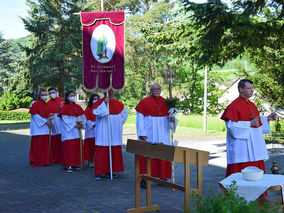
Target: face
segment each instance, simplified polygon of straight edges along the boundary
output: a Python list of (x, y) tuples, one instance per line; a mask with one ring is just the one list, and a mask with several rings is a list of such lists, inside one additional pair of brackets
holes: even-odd
[(96, 96), (94, 96), (93, 101), (96, 100), (100, 99)]
[(52, 94), (56, 95), (56, 91), (55, 90), (51, 90), (47, 93), (49, 93), (49, 96), (54, 96)]
[(70, 93), (68, 96), (68, 98), (73, 97), (75, 97), (75, 93)]
[[(112, 99), (114, 95), (114, 92), (111, 88), (108, 92), (109, 98)], [(105, 92), (105, 98), (107, 94)]]
[(41, 96), (47, 96), (47, 92), (46, 91), (42, 91), (40, 95)]
[(159, 84), (153, 84), (151, 88), (151, 94), (155, 97), (159, 97), (161, 93), (161, 88)]
[(253, 85), (247, 82), (246, 81), (245, 86), (244, 88), (240, 88), (240, 95), (247, 99), (248, 99), (253, 95), (254, 89)]

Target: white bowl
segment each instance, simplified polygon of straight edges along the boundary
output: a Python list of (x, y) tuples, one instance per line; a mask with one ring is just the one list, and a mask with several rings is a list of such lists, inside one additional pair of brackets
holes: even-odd
[(245, 180), (252, 181), (257, 181), (262, 179), (264, 171), (258, 168), (259, 167), (250, 166), (248, 167), (247, 167), (241, 171), (242, 175)]

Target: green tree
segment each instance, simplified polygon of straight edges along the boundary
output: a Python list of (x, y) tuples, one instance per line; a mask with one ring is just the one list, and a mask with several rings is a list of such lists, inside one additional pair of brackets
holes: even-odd
[(255, 80), (255, 86), (260, 93), (263, 99), (269, 101), (276, 106), (283, 108), (284, 104), (283, 99), (284, 95), (283, 90), (284, 83), (283, 48), (284, 41), (283, 34), (283, 1), (257, 1), (243, 0), (245, 1), (236, 0), (232, 1), (232, 8), (223, 3), (219, 0), (210, 0), (206, 3), (198, 4), (185, 0), (181, 0), (184, 6), (184, 10), (188, 12), (189, 16), (196, 22), (195, 26), (198, 30), (198, 44), (201, 48), (202, 52), (199, 62), (201, 64), (207, 63), (211, 68), (214, 64), (222, 66), (228, 61), (239, 56), (246, 54), (250, 62), (254, 63), (257, 70), (257, 76), (252, 73), (247, 73), (247, 76)]
[(13, 64), (15, 57), (14, 58), (14, 53), (15, 52), (11, 51), (11, 45), (10, 41), (3, 39), (1, 32), (0, 35), (0, 53), (1, 51), (0, 58), (0, 97), (4, 92), (4, 91), (8, 89), (9, 87), (9, 80), (13, 72), (12, 71), (12, 62)]
[(81, 29), (80, 18), (72, 13), (80, 11), (85, 0), (74, 0), (70, 1), (64, 0), (26, 0), (29, 7), (29, 16), (22, 19), (25, 25), (25, 27), (31, 34), (31, 46), (24, 48), (28, 57), (28, 68), (30, 72), (31, 81), (35, 89), (38, 86), (53, 86), (58, 88), (60, 95), (63, 95), (65, 89), (78, 87), (82, 82), (81, 35)]

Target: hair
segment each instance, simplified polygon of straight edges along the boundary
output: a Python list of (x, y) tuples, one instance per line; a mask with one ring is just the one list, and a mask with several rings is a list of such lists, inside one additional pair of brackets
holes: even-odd
[(48, 89), (48, 93), (49, 92), (52, 90), (58, 91), (55, 89), (57, 88), (51, 87)]
[(99, 99), (100, 98), (98, 94), (94, 93), (92, 94), (91, 94), (89, 99), (87, 107), (92, 107), (93, 103), (93, 101), (94, 97), (97, 97)]
[(41, 95), (42, 92), (46, 92), (46, 89), (42, 88), (40, 88), (38, 94), (38, 99), (40, 99)]
[(64, 104), (68, 104), (71, 102), (68, 100), (68, 96), (72, 93), (76, 94), (74, 90), (68, 90), (65, 94), (65, 100)]
[(158, 85), (161, 90), (162, 88), (160, 87), (162, 86), (157, 83), (153, 83), (150, 88), (151, 91), (153, 87), (157, 85), (157, 87)]
[(250, 80), (246, 79), (243, 79), (239, 81), (238, 85), (238, 89), (240, 92), (240, 88), (245, 88), (245, 83), (249, 83), (252, 84), (254, 83)]

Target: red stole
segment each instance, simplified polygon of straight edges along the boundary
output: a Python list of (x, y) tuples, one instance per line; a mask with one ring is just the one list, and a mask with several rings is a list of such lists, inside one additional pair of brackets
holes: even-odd
[[(124, 104), (119, 101), (115, 99), (111, 99), (109, 103), (109, 114), (113, 115), (120, 114), (124, 108)], [(91, 111), (93, 112), (93, 110), (97, 108), (104, 102), (105, 98), (102, 98), (100, 99), (93, 104)]]
[[(236, 122), (241, 121), (250, 121), (252, 117), (254, 117), (259, 116), (259, 112), (257, 108), (254, 103), (249, 100), (246, 100), (244, 97), (240, 96), (232, 102), (226, 109), (221, 117), (221, 119), (226, 121), (229, 120)], [(263, 125), (262, 124), (260, 118), (259, 121), (259, 126)]]
[(64, 102), (64, 98), (58, 97), (54, 98), (56, 99), (51, 99), (47, 102), (48, 112), (51, 113), (59, 113), (61, 107), (63, 106)]
[(85, 114), (87, 120), (94, 121), (96, 121), (96, 117), (93, 113), (92, 107), (87, 107), (85, 110), (84, 114)]
[(137, 106), (135, 107), (136, 111), (146, 116), (150, 116), (159, 117), (168, 116), (169, 114), (169, 110), (167, 106), (166, 105), (165, 100), (164, 98), (160, 96), (157, 98), (153, 96), (149, 96), (141, 100)]
[(68, 103), (70, 104), (64, 104), (62, 108), (60, 109), (60, 113), (57, 115), (60, 117), (62, 115), (75, 116), (76, 117), (80, 116), (84, 114), (84, 112), (80, 105), (76, 104), (72, 102)]
[(49, 116), (46, 102), (44, 100), (40, 99), (38, 100), (32, 104), (31, 109), (30, 107), (29, 113), (33, 115), (35, 114), (39, 114), (41, 117), (48, 118)]

